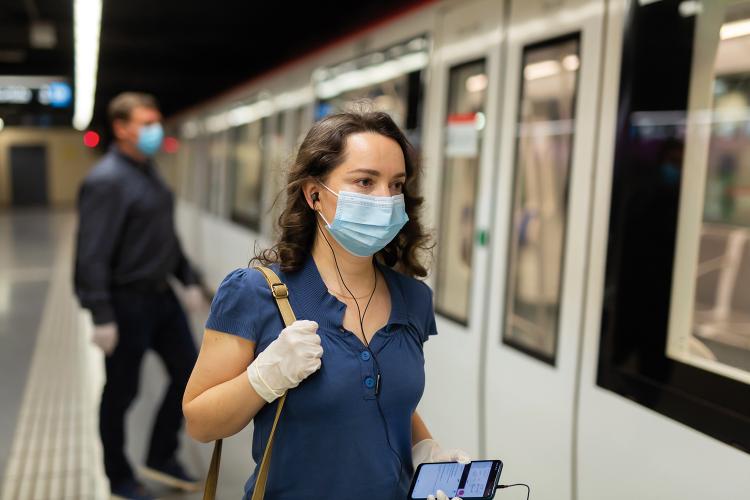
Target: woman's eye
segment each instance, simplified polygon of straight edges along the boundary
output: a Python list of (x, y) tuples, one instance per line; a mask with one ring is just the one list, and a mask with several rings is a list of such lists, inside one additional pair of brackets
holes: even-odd
[(402, 182), (396, 182), (393, 186), (394, 189), (399, 192), (402, 192), (403, 190), (404, 183)]
[(368, 178), (363, 178), (365, 179), (360, 179), (356, 181), (355, 181), (359, 186), (364, 187), (368, 187), (372, 186), (372, 180)]

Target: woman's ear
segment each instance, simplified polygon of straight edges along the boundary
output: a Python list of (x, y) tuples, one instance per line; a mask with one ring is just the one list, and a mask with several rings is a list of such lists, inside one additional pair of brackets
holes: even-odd
[(304, 195), (308, 205), (311, 209), (316, 210), (317, 208), (317, 203), (319, 203), (319, 189), (320, 187), (317, 182), (311, 180), (306, 182), (303, 187)]

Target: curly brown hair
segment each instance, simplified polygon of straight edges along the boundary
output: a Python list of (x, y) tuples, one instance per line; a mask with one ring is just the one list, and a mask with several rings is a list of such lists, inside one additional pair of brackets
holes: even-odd
[(427, 275), (427, 268), (421, 261), (425, 254), (429, 254), (432, 248), (431, 237), (424, 229), (420, 220), (420, 214), (424, 199), (419, 194), (421, 171), (413, 146), (388, 114), (383, 112), (358, 110), (333, 114), (314, 124), (308, 132), (300, 147), (287, 176), (286, 191), (286, 204), (278, 220), (280, 231), (278, 240), (273, 247), (257, 252), (252, 261), (265, 265), (279, 262), (282, 272), (293, 272), (301, 268), (311, 251), (317, 228), (316, 214), (306, 202), (303, 187), (306, 182), (313, 179), (325, 181), (328, 174), (344, 161), (346, 142), (350, 135), (367, 132), (376, 133), (392, 139), (398, 143), (404, 155), (407, 179), (403, 187), (406, 210), (409, 220), (394, 239), (375, 255), (381, 262), (409, 276), (423, 277)]

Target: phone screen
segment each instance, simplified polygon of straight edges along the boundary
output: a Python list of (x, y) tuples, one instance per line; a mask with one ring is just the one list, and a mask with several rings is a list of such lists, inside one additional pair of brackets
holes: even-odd
[(433, 463), (425, 463), (420, 466), (416, 477), (413, 483), (410, 499), (425, 499), (430, 494), (434, 495), (438, 489), (443, 491), (450, 497), (459, 496), (465, 500), (475, 498), (491, 498), (501, 470), (502, 464), (499, 460), (488, 460), (486, 461), (475, 461), (465, 464), (455, 462)]

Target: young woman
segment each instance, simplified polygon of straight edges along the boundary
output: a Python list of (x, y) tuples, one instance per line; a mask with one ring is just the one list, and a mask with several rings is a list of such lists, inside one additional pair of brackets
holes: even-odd
[[(423, 199), (417, 195), (420, 174), (411, 145), (389, 116), (379, 112), (350, 112), (329, 116), (312, 127), (303, 142), (288, 177), (286, 206), (279, 220), (282, 235), (275, 246), (256, 257), (255, 261), (271, 267), (288, 287), (290, 302), (299, 321), (285, 328), (263, 275), (250, 267), (236, 270), (225, 277), (214, 298), (197, 362), (185, 392), (183, 407), (190, 436), (205, 442), (232, 435), (254, 420), (252, 455), (258, 465), (272, 426), (277, 398), (289, 391), (277, 430), (266, 490), (267, 500), (331, 499), (404, 500), (415, 468), (420, 462), (468, 459), (463, 452), (441, 450), (416, 411), (425, 386), (423, 344), (436, 330), (430, 288), (416, 278), (427, 274), (418, 254), (428, 248), (428, 239), (418, 215)], [(251, 498), (258, 467), (247, 483), (245, 498)]]

